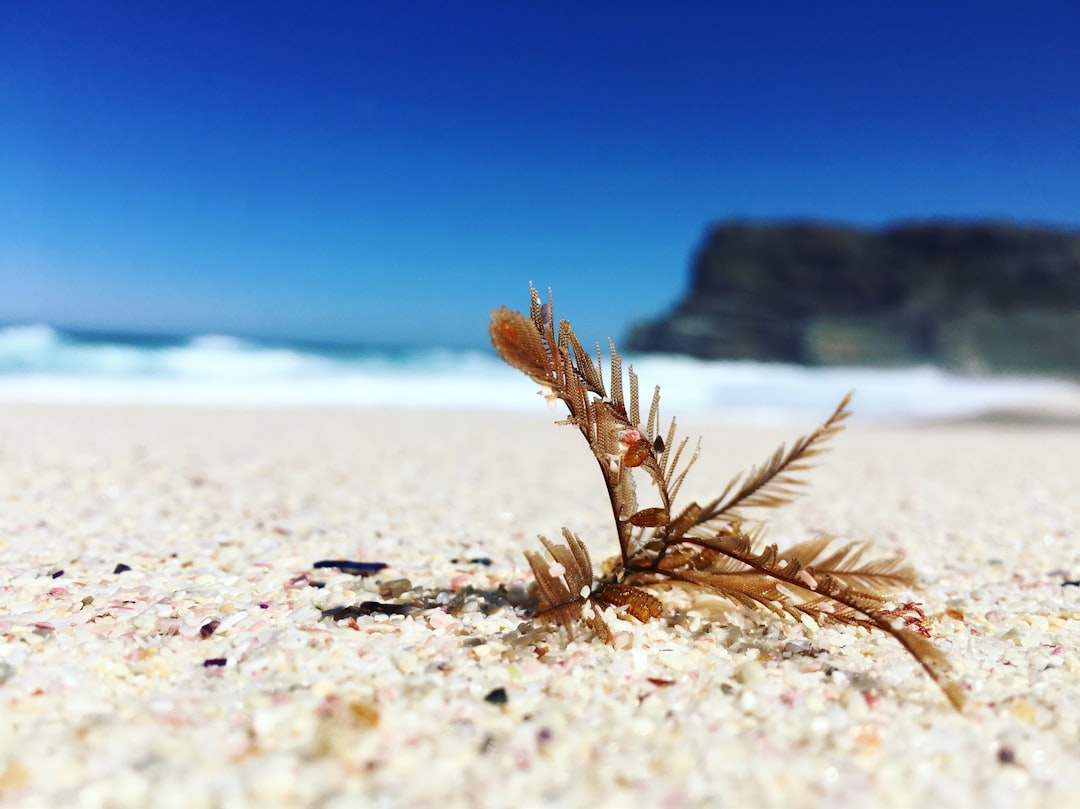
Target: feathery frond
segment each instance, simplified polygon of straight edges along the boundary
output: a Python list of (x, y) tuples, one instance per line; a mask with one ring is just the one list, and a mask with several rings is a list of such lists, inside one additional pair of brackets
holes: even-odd
[(761, 465), (753, 467), (747, 474), (735, 476), (727, 485), (721, 495), (702, 509), (698, 525), (724, 517), (739, 519), (736, 509), (757, 507), (772, 508), (787, 504), (797, 497), (805, 483), (795, 474), (811, 469), (809, 460), (825, 451), (822, 444), (844, 428), (844, 423), (852, 413), (847, 409), (853, 394), (849, 392), (844, 397), (831, 416), (813, 432), (796, 440), (788, 450), (782, 445)]
[[(603, 612), (608, 609), (643, 622), (661, 615), (662, 603), (643, 588), (682, 585), (709, 591), (743, 607), (821, 624), (842, 623), (878, 631), (896, 638), (940, 687), (958, 709), (964, 697), (943, 654), (929, 641), (922, 611), (913, 603), (890, 609), (896, 592), (914, 585), (914, 572), (898, 558), (867, 559), (867, 546), (857, 543), (838, 545), (827, 535), (806, 540), (781, 551), (776, 544), (764, 544), (762, 524), (747, 526), (744, 510), (776, 508), (802, 494), (804, 474), (849, 419), (850, 392), (819, 427), (787, 448), (781, 446), (761, 464), (731, 479), (719, 496), (703, 505), (692, 502), (675, 512), (674, 501), (700, 453), (700, 443), (683, 463), (688, 438), (677, 439), (675, 418), (660, 435), (659, 388), (655, 388), (644, 424), (641, 420), (638, 377), (631, 366), (625, 390), (621, 357), (610, 340), (609, 376), (606, 387), (599, 344), (595, 360), (584, 350), (567, 320), (555, 321), (551, 292), (544, 304), (531, 284), (529, 317), (504, 307), (493, 311), (488, 333), (501, 358), (540, 384), (545, 397), (562, 401), (569, 413), (563, 422), (576, 427), (586, 440), (605, 479), (621, 555), (610, 567), (612, 572), (596, 581), (586, 546), (566, 527), (561, 545), (540, 537), (546, 553), (525, 552), (536, 582), (539, 620), (561, 625), (572, 635), (574, 623), (583, 622), (607, 643), (613, 638)], [(658, 505), (639, 506), (634, 472), (642, 472), (656, 489)]]

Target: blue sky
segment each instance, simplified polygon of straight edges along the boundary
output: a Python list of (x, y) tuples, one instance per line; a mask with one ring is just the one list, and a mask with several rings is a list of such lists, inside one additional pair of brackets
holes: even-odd
[(727, 217), (815, 217), (873, 225), (899, 218), (993, 216), (1077, 227), (1080, 218), (1080, 5), (911, 2), (749, 3), (277, 2), (96, 3), (5, 0), (0, 18), (0, 322), (159, 332), (219, 332), (324, 340), (483, 345), (489, 310), (503, 303), (525, 307), (527, 282), (555, 288), (557, 313), (571, 315), (583, 339), (623, 335), (631, 320), (661, 312), (685, 291), (692, 252), (709, 223)]

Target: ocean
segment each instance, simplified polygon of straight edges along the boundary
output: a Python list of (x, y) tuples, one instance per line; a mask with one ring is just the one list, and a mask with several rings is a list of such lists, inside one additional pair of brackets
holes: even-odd
[[(262, 407), (327, 406), (364, 408), (383, 407), (526, 411), (544, 409), (544, 401), (532, 395), (538, 386), (503, 363), (492, 350), (466, 350), (435, 347), (390, 349), (329, 347), (254, 340), (226, 335), (198, 335), (170, 338), (139, 338), (65, 331), (44, 325), (0, 327), (0, 402), (91, 403)], [(680, 356), (626, 356), (641, 378), (643, 399), (649, 400), (653, 384), (662, 385), (661, 415), (718, 415), (760, 423), (818, 420), (832, 409), (846, 391), (856, 390), (854, 408), (861, 420), (897, 422), (970, 417), (1001, 411), (1080, 413), (1080, 383), (1046, 378), (961, 376), (930, 367), (895, 369), (856, 368), (816, 368), (748, 362), (701, 361)]]

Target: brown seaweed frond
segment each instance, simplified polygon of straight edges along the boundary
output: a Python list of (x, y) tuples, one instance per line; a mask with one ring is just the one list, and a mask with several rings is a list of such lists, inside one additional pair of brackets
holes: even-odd
[[(582, 619), (582, 609), (589, 599), (593, 584), (593, 568), (587, 548), (569, 529), (563, 528), (565, 544), (559, 546), (541, 535), (540, 539), (550, 558), (550, 562), (540, 551), (526, 551), (525, 556), (533, 572), (538, 592), (537, 617), (543, 620), (559, 623), (572, 635), (574, 622)], [(598, 635), (609, 636), (606, 625), (594, 627)]]
[(819, 535), (813, 538), (789, 547), (781, 558), (798, 564), (802, 569), (812, 570), (815, 575), (829, 575), (846, 586), (871, 591), (875, 590), (884, 592), (915, 586), (915, 571), (900, 557), (888, 557), (862, 561), (869, 549), (869, 544), (853, 542), (837, 546), (833, 537), (826, 535)]
[[(571, 633), (574, 622), (583, 621), (608, 643), (613, 636), (603, 614), (608, 608), (643, 622), (659, 616), (662, 604), (643, 588), (679, 585), (700, 588), (743, 606), (818, 624), (841, 623), (883, 632), (899, 641), (959, 708), (963, 696), (942, 653), (929, 641), (922, 611), (911, 602), (895, 608), (896, 593), (914, 585), (914, 572), (898, 558), (869, 559), (866, 544), (838, 544), (826, 535), (800, 542), (783, 551), (763, 542), (764, 528), (759, 522), (747, 529), (742, 510), (783, 506), (803, 491), (802, 476), (849, 419), (850, 392), (816, 430), (779, 449), (746, 474), (734, 476), (718, 497), (701, 505), (693, 501), (676, 513), (674, 501), (700, 452), (700, 441), (687, 457), (688, 439), (677, 439), (674, 418), (662, 432), (659, 413), (660, 391), (656, 387), (643, 421), (638, 377), (630, 366), (625, 387), (622, 359), (611, 341), (606, 383), (599, 344), (594, 358), (583, 348), (567, 320), (555, 321), (550, 291), (545, 304), (530, 284), (530, 310), (528, 316), (503, 307), (493, 312), (489, 330), (493, 345), (504, 360), (540, 384), (546, 398), (563, 402), (569, 412), (563, 422), (579, 429), (604, 476), (621, 555), (605, 569), (611, 572), (595, 581), (591, 560), (583, 543), (565, 527), (563, 545), (541, 539), (547, 555), (535, 550), (525, 553), (536, 579), (539, 620), (560, 624)], [(654, 505), (639, 505), (634, 479), (640, 471), (656, 489)]]
[(853, 393), (849, 392), (843, 398), (830, 417), (811, 433), (798, 439), (787, 450), (783, 444), (764, 462), (744, 474), (739, 474), (732, 478), (719, 496), (701, 508), (695, 524), (702, 525), (721, 519), (729, 521), (741, 519), (737, 508), (775, 508), (789, 503), (802, 493), (805, 482), (797, 475), (812, 468), (811, 460), (825, 451), (824, 442), (842, 430), (852, 411), (848, 409)]
[(594, 581), (592, 563), (586, 547), (570, 530), (563, 527), (564, 544), (555, 544), (541, 535), (540, 539), (549, 557), (537, 551), (525, 551), (526, 558), (533, 572), (537, 587), (538, 605), (536, 616), (542, 620), (562, 625), (572, 637), (574, 621), (583, 621), (605, 642), (611, 642), (611, 630), (599, 611), (609, 606), (623, 611), (642, 622), (657, 617), (661, 611), (661, 604), (657, 598), (639, 588), (611, 582), (593, 593)]

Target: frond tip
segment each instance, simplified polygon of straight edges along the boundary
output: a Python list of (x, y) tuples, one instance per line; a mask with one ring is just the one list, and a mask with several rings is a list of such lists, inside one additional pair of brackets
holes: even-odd
[[(585, 351), (567, 320), (555, 321), (551, 294), (544, 304), (531, 284), (529, 315), (502, 308), (493, 311), (488, 333), (500, 357), (541, 385), (546, 398), (563, 402), (570, 414), (561, 422), (576, 427), (585, 439), (604, 477), (621, 555), (604, 569), (611, 571), (597, 581), (586, 545), (564, 527), (562, 544), (540, 537), (545, 550), (524, 553), (535, 578), (538, 620), (563, 626), (572, 636), (575, 623), (586, 623), (605, 643), (613, 640), (605, 615), (608, 610), (644, 622), (660, 616), (663, 604), (645, 588), (679, 585), (708, 591), (744, 607), (819, 624), (841, 623), (889, 634), (909, 652), (959, 710), (964, 695), (941, 651), (931, 643), (922, 610), (911, 602), (892, 609), (896, 592), (914, 585), (914, 572), (898, 558), (869, 559), (865, 544), (837, 544), (825, 535), (783, 549), (762, 542), (763, 524), (748, 524), (743, 511), (780, 507), (803, 492), (803, 475), (850, 418), (850, 392), (820, 426), (787, 447), (783, 446), (747, 473), (734, 476), (718, 497), (701, 505), (693, 501), (677, 511), (673, 503), (700, 450), (700, 441), (684, 463), (688, 438), (677, 439), (675, 419), (661, 435), (658, 387), (654, 391), (644, 424), (639, 399), (639, 379), (631, 367), (624, 386), (622, 359), (612, 342), (606, 387), (598, 343), (595, 360)], [(637, 500), (635, 473), (656, 487), (657, 504), (641, 506)]]
[(720, 496), (703, 508), (698, 524), (724, 517), (738, 519), (737, 508), (773, 508), (787, 504), (797, 497), (805, 483), (797, 474), (809, 470), (812, 465), (809, 460), (825, 451), (824, 443), (842, 430), (851, 413), (848, 408), (854, 392), (848, 392), (829, 418), (811, 433), (797, 439), (787, 451), (782, 444), (764, 463), (752, 468), (748, 473), (737, 475), (729, 482)]
[(561, 624), (573, 637), (573, 624), (578, 621), (586, 621), (607, 643), (611, 636), (606, 623), (593, 610), (587, 615), (583, 612), (592, 595), (593, 569), (587, 548), (570, 530), (563, 527), (564, 545), (554, 544), (545, 537), (539, 537), (549, 557), (537, 551), (526, 551), (525, 556), (533, 572), (537, 588), (538, 605), (536, 615), (542, 621)]
[(642, 622), (658, 617), (661, 612), (661, 602), (654, 596), (639, 588), (619, 583), (606, 583), (594, 589), (592, 564), (586, 547), (570, 530), (563, 527), (564, 545), (555, 544), (541, 535), (540, 539), (548, 555), (535, 551), (526, 551), (525, 555), (533, 572), (536, 584), (538, 604), (536, 616), (541, 621), (560, 624), (572, 638), (574, 622), (585, 622), (604, 642), (611, 643), (612, 633), (602, 613), (607, 606)]

